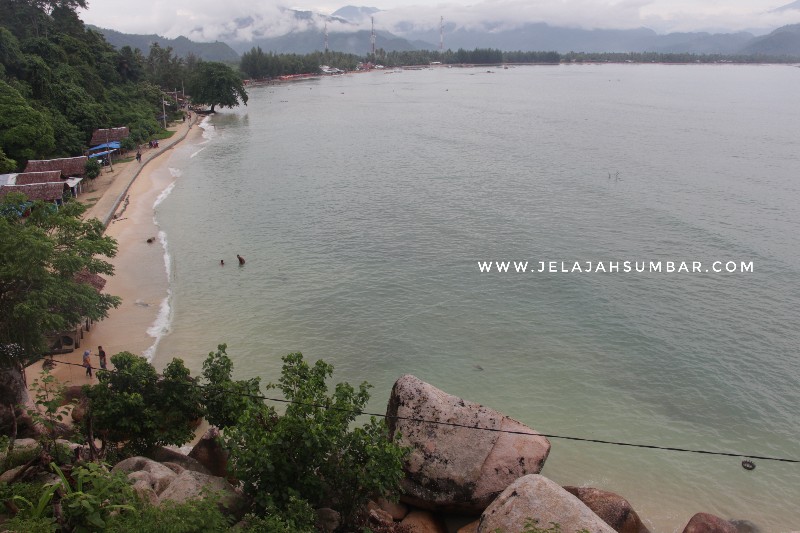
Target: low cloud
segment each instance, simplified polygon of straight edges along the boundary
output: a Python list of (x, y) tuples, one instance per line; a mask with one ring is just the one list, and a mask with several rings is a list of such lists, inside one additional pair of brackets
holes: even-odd
[[(449, 28), (457, 27), (497, 31), (514, 28), (526, 23), (542, 22), (553, 26), (574, 27), (588, 29), (628, 29), (646, 27), (661, 33), (699, 31), (724, 32), (745, 31), (768, 32), (777, 27), (800, 22), (800, 9), (773, 12), (783, 4), (751, 0), (730, 0), (724, 3), (680, 0), (545, 0), (489, 0), (465, 6), (454, 2), (412, 7), (399, 7), (374, 14), (376, 28), (402, 35), (410, 31), (438, 30), (441, 16)], [(279, 36), (290, 32), (314, 29), (322, 31), (327, 19), (318, 8), (308, 8), (309, 13), (298, 17), (293, 10), (271, 3), (253, 3), (248, 0), (179, 0), (149, 4), (150, 0), (140, 0), (135, 10), (119, 0), (108, 0), (95, 3), (81, 15), (86, 22), (128, 33), (157, 34), (172, 38), (182, 35), (198, 41), (250, 41), (255, 38)], [(349, 24), (327, 21), (328, 32), (345, 32), (370, 28), (370, 19), (366, 18)]]

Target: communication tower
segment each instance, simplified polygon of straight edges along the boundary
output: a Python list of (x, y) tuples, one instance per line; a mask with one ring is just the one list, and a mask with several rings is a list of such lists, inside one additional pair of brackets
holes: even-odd
[(376, 38), (374, 26), (374, 17), (371, 17), (372, 24), (371, 37), (371, 51), (374, 57), (376, 51), (375, 47), (376, 43)]
[(440, 43), (439, 48), (440, 52), (443, 52), (443, 16), (440, 16)]
[(328, 31), (327, 30), (327, 22), (325, 22), (324, 31), (324, 49), (326, 53), (329, 51)]

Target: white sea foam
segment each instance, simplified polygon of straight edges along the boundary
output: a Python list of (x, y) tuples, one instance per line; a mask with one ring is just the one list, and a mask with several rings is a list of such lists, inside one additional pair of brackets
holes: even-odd
[[(170, 194), (174, 188), (176, 182), (173, 182), (163, 190), (159, 195), (154, 202), (153, 206), (153, 210), (155, 210)], [(171, 172), (174, 169), (170, 169)]]
[(172, 177), (175, 178), (181, 177), (183, 173), (181, 169), (176, 168), (172, 167), (169, 167), (168, 169)]
[(212, 140), (212, 139), (218, 135), (214, 126), (210, 121), (210, 116), (206, 116), (199, 125), (203, 132), (202, 137), (208, 141)]
[(203, 151), (206, 148), (204, 147), (198, 150), (190, 155), (190, 159), (193, 158)]
[[(172, 323), (172, 309), (171, 304), (172, 290), (168, 288), (166, 297), (161, 301), (158, 314), (153, 324), (147, 331), (148, 335), (156, 339), (151, 346), (143, 352), (143, 356), (149, 361), (152, 361), (161, 340), (169, 331)], [(164, 250), (164, 262), (167, 275), (168, 286), (171, 280), (171, 258), (169, 253), (166, 233), (159, 230), (158, 238)]]

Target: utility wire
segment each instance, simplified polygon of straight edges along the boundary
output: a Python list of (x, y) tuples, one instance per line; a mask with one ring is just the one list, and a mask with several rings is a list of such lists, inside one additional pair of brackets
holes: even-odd
[[(372, 416), (380, 418), (451, 427), (473, 430), (517, 435), (538, 436), (553, 439), (557, 439), (581, 442), (666, 451), (690, 453), (718, 456), (732, 457), (789, 463), (800, 463), (799, 459), (795, 459), (726, 452), (632, 443), (544, 433), (509, 430), (469, 425), (452, 422), (437, 421), (418, 418), (367, 412), (311, 403), (224, 390), (213, 385), (203, 386), (195, 383), (194, 385), (201, 389), (209, 389), (213, 391), (225, 392), (242, 397), (282, 403), (300, 405), (331, 410), (336, 410), (353, 414), (357, 416)], [(51, 359), (47, 359), (55, 363), (86, 368), (86, 365)], [(750, 462), (746, 460), (741, 463), (745, 469), (751, 470), (756, 467)], [(90, 366), (94, 370), (125, 374), (117, 370), (108, 370)]]

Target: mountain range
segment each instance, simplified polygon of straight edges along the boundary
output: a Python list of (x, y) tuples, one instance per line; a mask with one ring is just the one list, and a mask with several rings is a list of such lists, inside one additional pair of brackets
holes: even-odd
[[(626, 29), (586, 29), (559, 27), (541, 23), (528, 23), (509, 29), (489, 25), (467, 28), (450, 23), (443, 26), (444, 47), (454, 50), (459, 49), (492, 48), (506, 51), (609, 52), (640, 52), (787, 56), (800, 58), (800, 24), (783, 26), (766, 35), (756, 36), (749, 32), (723, 33), (694, 32), (659, 34), (648, 28)], [(152, 41), (163, 47), (170, 46), (177, 55), (185, 56), (191, 53), (205, 60), (236, 62), (240, 54), (256, 46), (267, 52), (301, 54), (324, 50), (326, 40), (329, 50), (364, 55), (371, 50), (371, 31), (364, 29), (366, 19), (379, 12), (377, 8), (346, 6), (327, 16), (305, 11), (285, 10), (298, 21), (297, 30), (274, 36), (266, 35), (257, 28), (265, 22), (254, 16), (233, 21), (233, 31), (221, 37), (224, 42), (198, 43), (183, 37), (168, 39), (155, 35), (133, 35), (97, 28), (113, 46), (120, 47), (126, 45), (141, 49), (146, 55)], [(411, 23), (394, 25), (395, 33), (382, 30), (375, 30), (376, 48), (388, 51), (435, 50), (439, 48), (440, 32), (439, 28), (419, 31)], [(774, 11), (800, 10), (800, 0), (795, 1)], [(329, 25), (336, 31), (326, 31)], [(249, 35), (247, 40), (238, 35)]]

